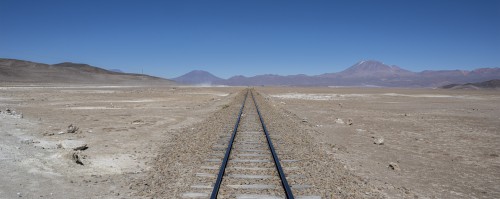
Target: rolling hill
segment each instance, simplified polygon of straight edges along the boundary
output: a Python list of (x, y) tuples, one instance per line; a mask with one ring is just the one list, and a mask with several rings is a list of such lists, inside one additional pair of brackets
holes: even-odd
[(44, 83), (50, 84), (55, 83), (86, 84), (146, 84), (144, 85), (156, 84), (161, 85), (174, 84), (173, 81), (161, 78), (146, 75), (115, 72), (92, 66), (85, 64), (81, 64), (66, 62), (52, 65), (27, 61), (12, 59), (0, 59), (0, 83), (31, 83), (35, 84)]

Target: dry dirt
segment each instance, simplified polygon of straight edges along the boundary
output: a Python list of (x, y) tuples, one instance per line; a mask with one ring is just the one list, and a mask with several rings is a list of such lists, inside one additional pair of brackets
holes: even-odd
[[(27, 86), (15, 87), (0, 87), (0, 188), (0, 198), (180, 198), (193, 183), (197, 172), (218, 138), (231, 132), (242, 97), (241, 88), (233, 87), (212, 88), (170, 87), (81, 86), (40, 87)], [(500, 198), (500, 93), (496, 91), (451, 91), (423, 89), (300, 88), (263, 88), (255, 88), (260, 93), (257, 97), (271, 133), (281, 138), (276, 146), (281, 155), (300, 160), (300, 173), (306, 176), (305, 180), (314, 187), (306, 192), (331, 198)], [(66, 146), (69, 140), (86, 142), (88, 149), (76, 151)], [(66, 133), (70, 123), (80, 128), (74, 133)], [(75, 154), (82, 165), (76, 164)], [(7, 114), (6, 108), (13, 110)]]
[[(0, 161), (0, 198), (78, 198), (136, 198), (129, 186), (131, 179), (135, 179), (151, 168), (149, 162), (158, 155), (158, 149), (176, 130), (199, 122), (232, 100), (239, 88), (192, 88), (158, 87), (154, 88), (110, 86), (53, 86), (51, 87), (0, 87)], [(61, 148), (60, 143), (65, 140), (77, 140), (87, 142), (88, 149), (81, 151)], [(58, 133), (66, 131), (70, 123), (80, 128), (77, 133)], [(24, 118), (6, 113), (7, 107), (22, 114)], [(73, 157), (74, 152), (80, 156), (83, 166), (76, 163)]]

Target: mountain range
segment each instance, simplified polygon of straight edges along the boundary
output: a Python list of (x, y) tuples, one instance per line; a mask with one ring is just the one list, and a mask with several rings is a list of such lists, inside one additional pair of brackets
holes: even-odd
[(482, 82), (495, 79), (500, 79), (500, 68), (481, 68), (469, 71), (465, 70), (445, 70), (413, 72), (394, 65), (387, 65), (379, 61), (361, 61), (340, 72), (334, 73), (326, 73), (319, 75), (291, 75), (285, 76), (268, 74), (249, 77), (239, 75), (225, 79), (217, 77), (206, 71), (196, 70), (172, 79), (173, 81), (162, 78), (140, 74), (125, 73), (118, 69), (108, 70), (90, 65), (67, 62), (52, 65), (21, 60), (0, 58), (0, 83), (73, 83), (96, 84), (153, 84), (168, 85), (177, 83), (195, 85), (217, 85), (240, 86), (350, 86), (373, 87), (440, 87), (452, 84), (464, 84), (472, 82)]
[(52, 65), (13, 59), (0, 59), (0, 83), (64, 83), (87, 84), (127, 84), (164, 85), (176, 84), (173, 81), (157, 77), (147, 75), (118, 72), (108, 70), (84, 64), (66, 62)]
[(326, 73), (319, 75), (290, 75), (286, 76), (266, 74), (249, 77), (239, 75), (225, 79), (219, 78), (206, 71), (193, 71), (179, 77), (172, 79), (181, 83), (196, 84), (207, 84), (237, 86), (335, 86), (352, 86), (375, 87), (438, 87), (450, 84), (462, 84), (470, 82), (480, 82), (500, 78), (500, 68), (481, 68), (470, 71), (464, 70), (435, 70), (437, 71), (428, 70), (420, 72), (413, 72), (394, 65), (387, 65), (379, 61), (370, 60), (368, 61), (361, 61), (342, 71), (337, 73)]

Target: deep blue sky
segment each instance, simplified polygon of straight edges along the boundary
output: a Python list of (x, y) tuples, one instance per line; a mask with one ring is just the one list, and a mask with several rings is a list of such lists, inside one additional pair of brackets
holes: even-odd
[(400, 66), (413, 71), (449, 69), (471, 69), (481, 67), (500, 67), (500, 1), (472, 0), (416, 0), (412, 1), (402, 0), (391, 1), (363, 0), (326, 1), (316, 0), (292, 1), (255, 0), (237, 1), (181, 0), (177, 1), (75, 0), (0, 0), (0, 57), (21, 59), (52, 64), (67, 61), (89, 64), (106, 68), (117, 68), (127, 72), (141, 72), (164, 77), (174, 77), (196, 69), (207, 70), (218, 76), (226, 78), (238, 74), (249, 76), (259, 74), (321, 74), (327, 72), (338, 72), (363, 59), (373, 59)]

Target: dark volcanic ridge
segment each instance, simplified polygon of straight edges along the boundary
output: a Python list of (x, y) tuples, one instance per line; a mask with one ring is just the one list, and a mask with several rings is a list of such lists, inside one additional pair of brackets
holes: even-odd
[(500, 79), (493, 79), (495, 80), (491, 80), (482, 82), (471, 83), (461, 84), (451, 84), (440, 87), (440, 88), (447, 89), (462, 89), (471, 90), (490, 89), (500, 89)]
[(306, 75), (291, 75), (287, 76), (275, 75), (259, 75), (251, 77), (247, 77), (239, 75), (226, 79), (219, 78), (205, 71), (193, 71), (182, 76), (172, 79), (181, 83), (192, 84), (206, 84), (236, 86), (345, 86), (368, 87), (436, 87), (451, 84), (463, 84), (469, 82), (479, 82), (494, 79), (500, 79), (500, 68), (481, 68), (470, 71), (460, 70), (446, 70), (414, 72), (405, 69), (394, 65), (390, 66), (378, 61), (369, 60), (371, 61), (362, 61), (357, 63), (341, 72), (335, 73), (328, 73), (310, 76)]
[(44, 83), (48, 84), (55, 83), (95, 84), (119, 84), (142, 85), (165, 85), (174, 84), (173, 81), (153, 76), (138, 74), (126, 73), (108, 70), (93, 66), (68, 62), (61, 63), (52, 65), (27, 61), (12, 59), (0, 59), (0, 83)]

